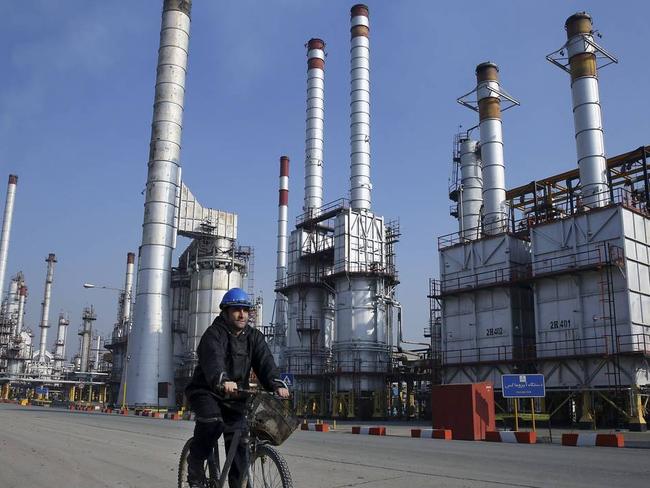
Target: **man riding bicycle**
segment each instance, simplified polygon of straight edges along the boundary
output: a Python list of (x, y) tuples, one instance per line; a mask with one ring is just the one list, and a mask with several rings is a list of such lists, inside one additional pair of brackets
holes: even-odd
[[(278, 369), (262, 332), (248, 326), (249, 312), (252, 304), (247, 293), (239, 288), (233, 288), (224, 295), (220, 305), (221, 312), (202, 336), (197, 350), (198, 362), (191, 381), (184, 391), (196, 420), (193, 439), (188, 459), (188, 483), (191, 488), (205, 487), (204, 464), (211, 451), (216, 439), (228, 428), (242, 423), (245, 411), (245, 399), (237, 396), (238, 385), (248, 389), (251, 367), (264, 390), (275, 391), (281, 398), (288, 398), (289, 392), (279, 380)], [(248, 463), (246, 445), (239, 445), (228, 478), (230, 487), (241, 486), (237, 483), (246, 471)], [(233, 432), (225, 432), (226, 451), (230, 448)]]

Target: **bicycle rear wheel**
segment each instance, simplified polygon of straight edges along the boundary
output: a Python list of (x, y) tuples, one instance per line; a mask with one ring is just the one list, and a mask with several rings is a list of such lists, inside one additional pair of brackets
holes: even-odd
[[(216, 487), (220, 475), (218, 443), (216, 440), (212, 452), (206, 461), (205, 466), (205, 476), (208, 481), (208, 487)], [(178, 488), (189, 488), (189, 485), (187, 481), (188, 469), (187, 459), (189, 455), (189, 451), (193, 438), (190, 438), (185, 444), (181, 452), (178, 470)]]
[(251, 483), (249, 484), (247, 479), (243, 481), (242, 488), (248, 488), (252, 486), (255, 488), (293, 488), (293, 484), (288, 466), (285, 460), (276, 449), (267, 445), (262, 445), (257, 447), (256, 451), (252, 455), (250, 463), (250, 473)]

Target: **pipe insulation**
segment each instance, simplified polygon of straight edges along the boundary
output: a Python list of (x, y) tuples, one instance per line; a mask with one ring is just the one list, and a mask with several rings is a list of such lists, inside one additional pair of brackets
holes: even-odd
[[(172, 334), (170, 316), (170, 295), (172, 256), (176, 236), (175, 217), (177, 210), (177, 196), (180, 191), (180, 161), (182, 122), (189, 43), (191, 0), (165, 0), (163, 8), (155, 90), (142, 239), (139, 256), (134, 324), (129, 340), (129, 351), (132, 363), (128, 370), (128, 404), (173, 406), (174, 402), (172, 352)], [(167, 385), (165, 398), (159, 399), (159, 382)]]
[(51, 297), (51, 291), (53, 280), (54, 270), (54, 266), (57, 261), (54, 253), (50, 253), (46, 260), (47, 264), (47, 268), (44, 292), (44, 298), (42, 304), (42, 311), (40, 325), (41, 330), (39, 348), (39, 362), (45, 362), (45, 356), (47, 337), (47, 331), (49, 327), (49, 312)]
[(2, 230), (0, 236), (0, 303), (4, 295), (4, 284), (6, 269), (13, 214), (14, 204), (18, 178), (16, 175), (9, 175), (5, 206), (3, 219)]
[(324, 103), (324, 89), (325, 43), (322, 39), (311, 38), (307, 44), (307, 54), (308, 60), (307, 83), (306, 132), (305, 159), (305, 166), (304, 211), (308, 217), (316, 216), (316, 214), (323, 204), (323, 157)]
[(482, 193), (484, 210), (483, 219), (484, 234), (493, 235), (507, 231), (507, 219), (505, 177), (505, 170), (501, 114), (500, 86), (498, 76), (498, 66), (490, 62), (486, 62), (478, 65), (476, 69), (478, 110), (479, 114), (480, 146), (482, 165), (483, 188)]
[(592, 19), (587, 13), (581, 12), (571, 16), (566, 20), (567, 42), (566, 47), (569, 60), (571, 81), (572, 107), (574, 117), (575, 137), (581, 187), (582, 202), (591, 207), (600, 207), (608, 204), (610, 200), (607, 176), (607, 166), (604, 143), (604, 138), (597, 72), (596, 53), (593, 42), (593, 30)]
[(371, 210), (371, 194), (372, 186), (370, 178), (370, 72), (369, 27), (369, 11), (367, 6), (359, 4), (351, 7), (351, 67), (350, 71), (351, 83), (350, 96), (351, 100), (350, 125), (351, 165), (350, 188), (350, 205), (353, 210)]

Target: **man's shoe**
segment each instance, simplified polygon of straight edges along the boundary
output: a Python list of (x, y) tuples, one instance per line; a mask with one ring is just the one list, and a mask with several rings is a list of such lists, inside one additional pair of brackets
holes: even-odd
[(190, 488), (204, 488), (207, 486), (205, 476), (205, 462), (202, 460), (196, 460), (190, 455), (187, 460), (188, 466), (188, 473), (187, 480)]

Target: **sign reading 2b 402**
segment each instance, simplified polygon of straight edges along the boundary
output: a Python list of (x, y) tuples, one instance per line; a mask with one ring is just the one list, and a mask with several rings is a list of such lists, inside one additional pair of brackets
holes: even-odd
[(543, 374), (507, 374), (501, 376), (502, 382), (502, 394), (504, 398), (533, 398), (545, 396), (545, 383)]

